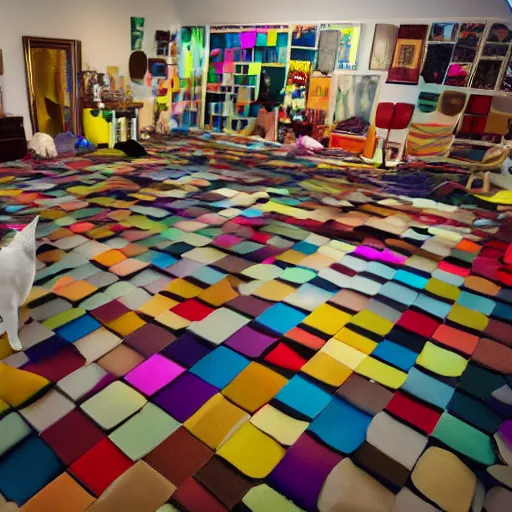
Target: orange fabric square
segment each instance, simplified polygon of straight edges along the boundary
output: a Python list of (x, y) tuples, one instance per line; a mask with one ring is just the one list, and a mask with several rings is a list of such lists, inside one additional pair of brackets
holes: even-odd
[(133, 332), (142, 327), (146, 324), (135, 312), (129, 312), (106, 324), (108, 328), (112, 330), (118, 334), (122, 337), (126, 337)]
[(292, 340), (316, 351), (322, 348), (322, 347), (326, 342), (325, 340), (306, 331), (299, 327), (295, 327), (287, 333), (286, 332), (286, 337)]
[(97, 364), (114, 376), (119, 377), (126, 375), (129, 372), (144, 361), (144, 357), (134, 350), (126, 345), (121, 344), (108, 353), (97, 361)]
[(58, 287), (54, 292), (55, 294), (67, 299), (72, 302), (76, 302), (81, 300), (95, 292), (97, 289), (96, 287), (85, 281), (75, 281)]
[(218, 307), (231, 300), (235, 299), (239, 295), (232, 287), (227, 278), (222, 280), (215, 284), (210, 287), (200, 294), (198, 298), (207, 303), (213, 306)]
[(127, 259), (127, 258), (120, 250), (112, 249), (93, 257), (93, 260), (105, 267), (110, 267)]
[(221, 392), (230, 400), (244, 409), (252, 413), (270, 401), (288, 381), (287, 379), (274, 371), (256, 362), (252, 362)]
[(180, 278), (174, 280), (167, 286), (166, 291), (175, 295), (188, 299), (193, 298), (199, 295), (203, 290), (203, 289), (195, 285), (184, 279)]

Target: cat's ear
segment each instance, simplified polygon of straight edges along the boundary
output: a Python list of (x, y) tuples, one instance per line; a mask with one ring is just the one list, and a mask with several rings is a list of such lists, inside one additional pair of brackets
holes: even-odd
[(12, 247), (16, 247), (20, 248), (25, 252), (30, 255), (35, 253), (35, 245), (36, 239), (35, 234), (39, 218), (37, 215), (24, 229), (16, 234), (10, 245)]

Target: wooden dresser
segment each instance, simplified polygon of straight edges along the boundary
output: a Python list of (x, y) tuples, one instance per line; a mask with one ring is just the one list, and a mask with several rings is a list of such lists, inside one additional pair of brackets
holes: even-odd
[(22, 158), (27, 154), (27, 142), (24, 129), (23, 121), (23, 117), (0, 117), (0, 162), (3, 162), (15, 160)]

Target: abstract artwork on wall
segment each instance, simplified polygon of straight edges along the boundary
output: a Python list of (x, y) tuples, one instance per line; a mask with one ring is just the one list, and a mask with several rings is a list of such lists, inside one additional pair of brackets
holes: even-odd
[(166, 60), (161, 58), (149, 58), (148, 61), (148, 70), (152, 77), (159, 78), (167, 78), (168, 74), (167, 65)]
[(503, 60), (480, 59), (471, 83), (471, 87), (477, 89), (482, 89), (491, 90), (495, 89), (497, 83), (500, 75)]
[(387, 81), (389, 83), (418, 84), (419, 78), (425, 38), (427, 33), (428, 25), (401, 25), (399, 30), (392, 62)]
[(337, 74), (332, 82), (333, 92), (334, 116), (334, 121), (338, 122), (357, 117), (369, 123), (379, 86), (380, 75), (369, 75), (347, 74)]
[(311, 77), (307, 103), (307, 107), (308, 109), (328, 111), (329, 107), (330, 88), (331, 84), (331, 78), (327, 77)]
[(318, 25), (294, 25), (292, 32), (292, 37), (291, 44), (293, 47), (312, 48), (316, 48), (317, 38)]
[(429, 41), (436, 42), (452, 42), (456, 41), (456, 37), (458, 32), (459, 27), (459, 23), (433, 23), (430, 32)]
[(512, 92), (512, 55), (509, 59), (500, 87), (500, 90), (508, 92)]
[(140, 17), (130, 17), (131, 31), (131, 50), (141, 50), (143, 45), (144, 31), (144, 25), (145, 19)]
[(390, 24), (376, 24), (370, 59), (369, 70), (387, 71), (392, 61), (395, 44), (398, 32), (398, 27)]
[(452, 44), (437, 44), (433, 43), (428, 45), (427, 51), (421, 75), (426, 83), (442, 84), (452, 56), (454, 45)]

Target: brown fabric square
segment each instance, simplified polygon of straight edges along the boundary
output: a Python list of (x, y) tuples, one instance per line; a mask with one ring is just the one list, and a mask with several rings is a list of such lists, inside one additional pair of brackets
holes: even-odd
[(185, 428), (181, 427), (145, 457), (144, 460), (153, 467), (172, 483), (179, 487), (189, 478), (197, 472), (213, 455), (213, 451), (189, 433)]
[(382, 411), (393, 397), (393, 393), (381, 385), (375, 382), (373, 383), (363, 377), (353, 373), (349, 378), (337, 391), (336, 395), (352, 404), (358, 408), (370, 414), (374, 415)]
[(127, 336), (124, 340), (124, 344), (128, 345), (144, 356), (148, 357), (160, 351), (171, 343), (176, 340), (176, 336), (159, 326), (149, 323)]
[(505, 374), (512, 374), (512, 349), (502, 344), (486, 338), (480, 339), (471, 359), (494, 371)]
[(110, 373), (118, 377), (124, 376), (130, 371), (144, 361), (144, 358), (134, 350), (126, 345), (121, 344), (97, 361), (97, 364)]
[(199, 470), (195, 477), (203, 486), (211, 492), (225, 505), (230, 509), (237, 505), (247, 493), (254, 485), (221, 459), (217, 457), (213, 457)]

